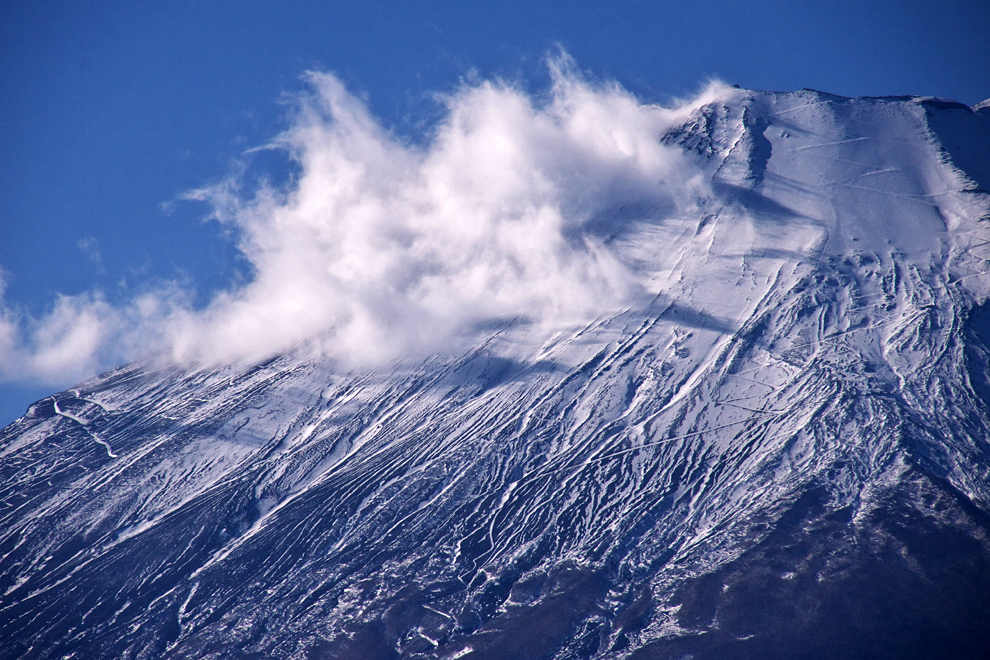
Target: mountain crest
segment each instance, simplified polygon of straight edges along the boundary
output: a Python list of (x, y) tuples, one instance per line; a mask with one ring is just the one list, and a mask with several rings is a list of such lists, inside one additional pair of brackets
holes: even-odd
[(606, 658), (981, 657), (990, 642), (990, 323), (990, 211), (987, 104), (968, 107), (930, 98), (842, 98), (806, 89), (792, 94), (734, 90), (658, 136), (702, 173), (695, 206), (673, 210), (651, 201), (613, 211), (600, 242), (650, 289), (644, 299), (585, 322), (548, 326), (517, 319), (488, 330), (472, 349), (358, 370), (299, 349), (258, 365), (197, 370), (148, 363), (125, 366), (37, 403), (0, 434), (0, 566), (2, 658), (90, 657), (169, 658)]

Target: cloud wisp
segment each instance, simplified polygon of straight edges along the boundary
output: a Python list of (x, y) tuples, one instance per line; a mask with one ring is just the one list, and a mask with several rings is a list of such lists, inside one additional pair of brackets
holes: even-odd
[(444, 98), (446, 113), (422, 146), (411, 145), (387, 132), (331, 73), (307, 73), (308, 92), (298, 97), (292, 125), (268, 148), (284, 149), (296, 167), (296, 175), (282, 188), (263, 186), (244, 195), (234, 179), (187, 195), (213, 204), (217, 221), (231, 224), (240, 250), (253, 267), (253, 278), (244, 286), (219, 293), (203, 308), (195, 309), (179, 285), (144, 294), (124, 306), (113, 306), (97, 293), (59, 298), (51, 314), (39, 319), (24, 319), (7, 310), (0, 315), (0, 377), (63, 382), (154, 352), (184, 363), (214, 364), (257, 360), (302, 345), (351, 365), (375, 364), (405, 356), (429, 354), (471, 337), (478, 328), (511, 319), (550, 326), (585, 320), (650, 294), (646, 278), (609, 246), (608, 239), (624, 231), (622, 207), (649, 208), (655, 217), (691, 215), (707, 192), (702, 175), (678, 150), (660, 144), (659, 136), (695, 108), (730, 91), (714, 84), (698, 98), (675, 108), (645, 105), (617, 85), (588, 83), (563, 60), (550, 63), (554, 83), (546, 96), (536, 99), (504, 81), (487, 81), (465, 86)]

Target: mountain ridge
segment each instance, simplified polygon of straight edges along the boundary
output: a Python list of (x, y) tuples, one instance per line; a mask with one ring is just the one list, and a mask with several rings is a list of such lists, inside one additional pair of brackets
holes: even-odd
[(0, 658), (27, 657), (583, 658), (780, 657), (978, 657), (990, 639), (980, 624), (990, 612), (990, 425), (987, 315), (990, 199), (985, 191), (990, 117), (925, 98), (843, 99), (816, 92), (769, 93), (734, 90), (657, 138), (693, 158), (712, 185), (694, 214), (677, 215), (654, 204), (626, 205), (592, 219), (593, 235), (652, 284), (651, 299), (559, 328), (506, 320), (466, 351), (357, 371), (300, 349), (257, 365), (200, 370), (149, 363), (126, 366), (34, 404), (22, 419), (0, 432), (3, 513), (0, 518), (0, 636), (9, 641)]

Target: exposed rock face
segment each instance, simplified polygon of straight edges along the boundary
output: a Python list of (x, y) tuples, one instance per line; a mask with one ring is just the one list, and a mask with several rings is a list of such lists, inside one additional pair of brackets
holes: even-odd
[(197, 372), (148, 364), (127, 366), (39, 402), (0, 436), (0, 658), (936, 658), (980, 658), (990, 649), (990, 287), (989, 116), (955, 104), (929, 99), (847, 99), (806, 91), (788, 94), (749, 92), (730, 102), (710, 105), (659, 139), (691, 153), (712, 183), (697, 218), (670, 218), (650, 209), (600, 219), (615, 253), (655, 278), (657, 298), (576, 328), (541, 329), (508, 321), (470, 353), (362, 372), (343, 372), (333, 362), (290, 353), (258, 366)]

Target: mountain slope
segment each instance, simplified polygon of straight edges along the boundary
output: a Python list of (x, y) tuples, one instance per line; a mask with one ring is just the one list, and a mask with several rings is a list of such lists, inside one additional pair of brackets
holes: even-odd
[(990, 640), (984, 624), (990, 614), (990, 306), (990, 201), (986, 192), (988, 112), (933, 99), (845, 99), (807, 90), (789, 94), (739, 91), (702, 109), (658, 139), (689, 154), (710, 185), (695, 214), (679, 217), (650, 205), (613, 208), (593, 222), (600, 243), (653, 283), (653, 298), (580, 326), (548, 328), (512, 319), (494, 328), (469, 352), (356, 372), (300, 350), (257, 366), (196, 370), (147, 363), (124, 367), (39, 402), (0, 435), (0, 639), (0, 657), (606, 658), (980, 657)]

